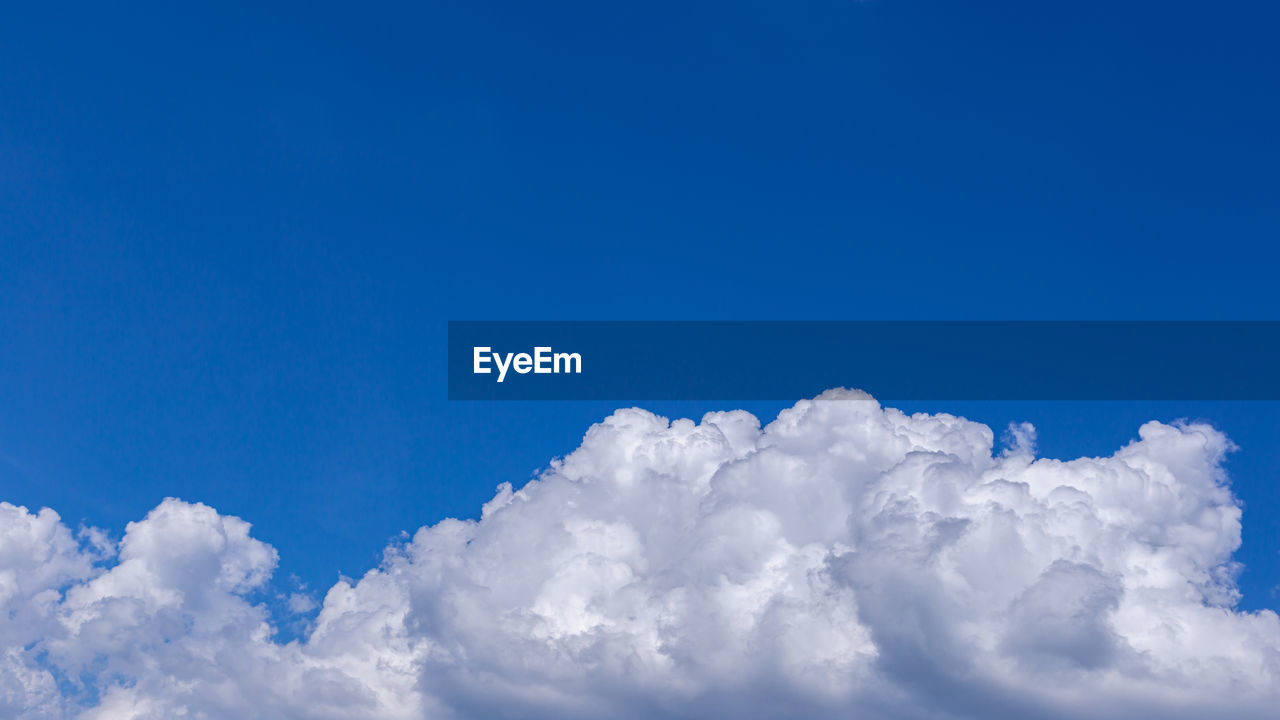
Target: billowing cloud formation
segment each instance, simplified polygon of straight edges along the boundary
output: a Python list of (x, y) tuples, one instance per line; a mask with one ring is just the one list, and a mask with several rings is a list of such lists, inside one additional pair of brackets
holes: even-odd
[(710, 413), (699, 424), (623, 409), (589, 430), (581, 446), (519, 491), (503, 484), (478, 521), (443, 521), (388, 549), (381, 567), (329, 590), (304, 640), (276, 642), (266, 609), (254, 601), (276, 565), (275, 550), (251, 537), (248, 523), (201, 505), (169, 499), (128, 529), (117, 548), (92, 532), (75, 536), (52, 511), (0, 506), (0, 716), (27, 718), (581, 718), (724, 717), (995, 718), (1272, 717), (1280, 697), (1280, 620), (1273, 612), (1238, 613), (1231, 554), (1239, 546), (1241, 512), (1219, 467), (1231, 443), (1210, 426), (1145, 424), (1135, 441), (1108, 458), (1034, 459), (1030, 425), (1010, 430), (1013, 449), (994, 455), (991, 429), (951, 415), (905, 415), (857, 393), (836, 391), (788, 409), (766, 428), (746, 412)]

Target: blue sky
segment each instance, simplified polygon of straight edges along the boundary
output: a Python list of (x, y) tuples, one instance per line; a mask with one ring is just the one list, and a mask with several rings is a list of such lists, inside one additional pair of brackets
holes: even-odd
[[(588, 3), (458, 3), (355, 6), (259, 4), (211, 9), (27, 4), (0, 15), (0, 496), (119, 532), (171, 494), (246, 518), (281, 554), (281, 583), (291, 572), (316, 589), (373, 565), (389, 537), (448, 516), (474, 516), (499, 482), (525, 480), (613, 407), (592, 403), (452, 404), (444, 400), (446, 319), (865, 319), (1277, 319), (1274, 285), (1280, 158), (1275, 5), (1267, 3), (957, 3), (874, 0), (870, 2), (654, 4), (627, 8)], [(999, 428), (1012, 419), (1036, 422), (1044, 455), (1108, 454), (1149, 418), (1205, 417), (1242, 446), (1228, 465), (1245, 504), (1245, 608), (1276, 604), (1280, 409), (1269, 403), (1114, 403), (916, 404), (912, 409), (960, 411)], [(717, 403), (647, 404), (658, 412), (696, 416)], [(780, 403), (747, 407), (769, 418)]]

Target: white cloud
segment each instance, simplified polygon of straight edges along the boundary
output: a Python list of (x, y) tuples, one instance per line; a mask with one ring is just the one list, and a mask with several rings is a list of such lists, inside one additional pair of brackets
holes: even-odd
[(445, 520), (388, 549), (381, 567), (328, 590), (305, 639), (276, 642), (266, 608), (254, 601), (276, 565), (276, 551), (251, 537), (247, 522), (171, 498), (127, 529), (114, 558), (100, 533), (71, 534), (53, 511), (0, 506), (0, 717), (109, 719), (212, 718), (770, 717), (993, 718), (1272, 717), (1280, 695), (1280, 619), (1272, 612), (1237, 612), (1232, 553), (1239, 546), (1241, 513), (1220, 466), (1230, 442), (1210, 426), (1145, 424), (1134, 442), (1107, 458), (1034, 459), (1034, 428), (1015, 426), (1007, 451), (995, 453), (990, 428), (948, 415), (906, 415), (856, 393), (834, 392), (797, 404), (764, 429), (746, 412), (710, 413), (699, 424), (623, 409), (589, 430), (580, 448), (518, 492), (504, 484), (476, 521)]
[(294, 592), (289, 594), (286, 600), (287, 605), (290, 611), (297, 614), (302, 614), (307, 613), (317, 608), (318, 604), (311, 596), (301, 592)]

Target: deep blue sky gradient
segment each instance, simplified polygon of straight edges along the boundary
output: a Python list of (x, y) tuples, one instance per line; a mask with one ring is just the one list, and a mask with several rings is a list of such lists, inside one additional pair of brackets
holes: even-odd
[[(613, 406), (595, 403), (450, 403), (445, 400), (446, 319), (1280, 319), (1275, 277), (1280, 220), (1279, 5), (1266, 2), (871, 2), (278, 4), (223, 5), (12, 3), (0, 11), (0, 497), (120, 532), (167, 495), (202, 501), (255, 523), (255, 534), (281, 550), (281, 585), (293, 573), (315, 590), (372, 566), (389, 538), (447, 516), (473, 516), (498, 482), (526, 480)], [(912, 409), (957, 411), (994, 424), (1036, 421), (1045, 455), (1109, 454), (1148, 418), (1204, 417), (1224, 428), (1242, 448), (1229, 464), (1246, 505), (1245, 606), (1280, 605), (1279, 408), (1263, 403), (912, 403)], [(653, 410), (696, 416), (718, 403), (658, 403)], [(747, 406), (772, 417), (779, 402)]]

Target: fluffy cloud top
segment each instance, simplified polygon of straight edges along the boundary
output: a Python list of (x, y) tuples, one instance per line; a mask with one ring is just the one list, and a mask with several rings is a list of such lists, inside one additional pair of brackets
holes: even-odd
[(1030, 425), (1011, 430), (1013, 450), (994, 455), (991, 429), (950, 415), (906, 415), (855, 392), (833, 391), (790, 408), (764, 429), (752, 415), (733, 411), (673, 422), (641, 410), (621, 410), (588, 431), (580, 447), (519, 491), (504, 483), (476, 521), (445, 520), (388, 549), (381, 567), (330, 588), (303, 640), (278, 642), (260, 596), (277, 562), (275, 550), (251, 537), (248, 522), (169, 498), (128, 530), (117, 548), (96, 533), (72, 534), (52, 511), (0, 505), (0, 717), (141, 720), (176, 718), (579, 718), (726, 717), (995, 718), (1272, 717), (1280, 697), (1280, 619), (1272, 612), (1237, 612), (1232, 553), (1239, 546), (1241, 512), (1220, 467), (1230, 441), (1210, 426), (1146, 423), (1135, 441), (1108, 458), (1035, 459)]

